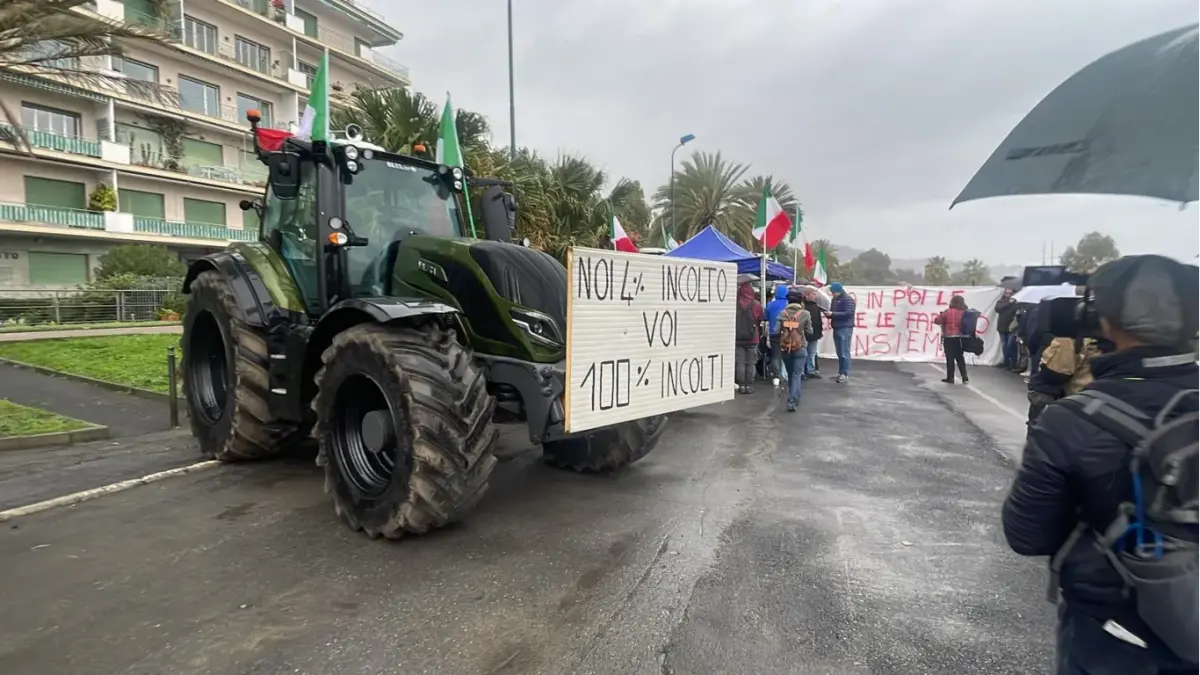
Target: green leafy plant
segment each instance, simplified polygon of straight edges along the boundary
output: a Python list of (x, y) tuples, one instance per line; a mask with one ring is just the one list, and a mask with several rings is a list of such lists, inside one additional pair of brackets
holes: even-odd
[(188, 131), (187, 124), (180, 120), (162, 117), (155, 115), (142, 115), (143, 119), (151, 130), (158, 134), (162, 141), (163, 152), (166, 156), (163, 161), (163, 167), (172, 171), (183, 171), (182, 160), (184, 152), (183, 140)]
[(101, 182), (89, 195), (89, 210), (98, 212), (109, 211), (116, 211), (117, 207), (117, 196), (115, 190), (110, 186)]

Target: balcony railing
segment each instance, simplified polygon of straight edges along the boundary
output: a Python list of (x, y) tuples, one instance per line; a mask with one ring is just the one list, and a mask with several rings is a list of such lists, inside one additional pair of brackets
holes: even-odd
[(96, 230), (105, 230), (104, 213), (60, 207), (8, 202), (0, 202), (0, 221), (27, 223), (44, 224), (73, 228)]
[(237, 123), (239, 120), (239, 112), (237, 106), (221, 105), (211, 105), (190, 103), (180, 100), (179, 110), (228, 122)]
[(163, 17), (150, 15), (131, 8), (127, 4), (124, 13), (125, 22), (139, 25), (164, 34), (175, 40), (181, 39), (182, 32), (179, 20), (169, 17)]
[(178, 237), (227, 241), (255, 241), (258, 237), (258, 232), (253, 229), (231, 228), (226, 226), (214, 224), (172, 221), (155, 218), (134, 217), (134, 231), (144, 233)]
[[(81, 155), (96, 158), (101, 157), (101, 150), (99, 141), (91, 140), (49, 132), (33, 130), (26, 128), (25, 133), (31, 145), (36, 148)], [(14, 133), (14, 128), (7, 124), (0, 124), (0, 128), (6, 129), (9, 133)]]
[(376, 51), (372, 51), (370, 60), (381, 68), (406, 79), (409, 79), (409, 71), (408, 67), (390, 58), (383, 55)]
[(269, 0), (232, 0), (238, 5), (244, 8), (281, 24), (285, 22), (285, 10), (282, 2), (277, 4)]

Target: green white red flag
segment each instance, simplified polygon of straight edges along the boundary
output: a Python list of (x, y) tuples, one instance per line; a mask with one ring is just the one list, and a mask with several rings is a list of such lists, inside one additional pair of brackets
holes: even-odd
[(615, 250), (632, 253), (637, 253), (638, 249), (632, 240), (627, 234), (615, 214), (610, 209), (610, 239)]
[(771, 250), (784, 241), (791, 229), (791, 223), (785, 211), (771, 193), (769, 184), (765, 184), (756, 215), (756, 220), (753, 235), (763, 246), (764, 251)]

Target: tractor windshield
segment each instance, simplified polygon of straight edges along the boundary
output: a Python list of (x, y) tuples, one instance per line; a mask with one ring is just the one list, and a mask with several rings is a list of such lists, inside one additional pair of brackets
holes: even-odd
[(461, 237), (462, 231), (454, 195), (435, 171), (417, 166), (377, 159), (364, 162), (364, 169), (345, 186), (345, 205), (346, 219), (355, 234), (369, 239), (369, 246), (348, 249), (349, 273), (357, 295), (377, 294), (382, 270), (378, 268), (385, 262), (389, 247), (414, 234), (448, 237)]

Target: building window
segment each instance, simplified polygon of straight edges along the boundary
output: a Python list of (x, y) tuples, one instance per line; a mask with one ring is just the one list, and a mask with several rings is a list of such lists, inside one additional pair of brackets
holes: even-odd
[(31, 250), (28, 255), (29, 277), (31, 285), (42, 286), (69, 286), (80, 285), (88, 283), (88, 258), (86, 254), (59, 253), (36, 252)]
[(316, 16), (298, 8), (294, 8), (294, 14), (303, 21), (303, 30), (304, 34), (310, 37), (318, 37), (318, 24)]
[(135, 164), (145, 166), (162, 167), (165, 163), (165, 159), (162, 149), (162, 139), (160, 134), (152, 130), (118, 122), (115, 126), (116, 136), (116, 142), (128, 146), (131, 150), (131, 161)]
[(184, 137), (182, 141), (183, 147), (183, 164), (188, 167), (219, 167), (224, 165), (223, 152), (222, 146), (218, 144)]
[(272, 103), (247, 95), (239, 93), (237, 98), (238, 102), (238, 119), (245, 119), (247, 111), (252, 110), (257, 110), (260, 112), (263, 126), (268, 127), (272, 126)]
[(189, 223), (200, 223), (218, 225), (222, 226), (226, 225), (226, 203), (189, 198), (184, 198), (184, 207), (185, 221)]
[(165, 216), (164, 194), (154, 193), (122, 188), (118, 190), (119, 204), (119, 212), (129, 213), (136, 217), (164, 220)]
[(113, 56), (113, 69), (123, 74), (126, 78), (136, 80), (158, 84), (159, 80), (159, 72), (156, 66), (142, 62), (126, 58)]
[(25, 200), (27, 204), (82, 210), (87, 209), (86, 187), (84, 183), (49, 179), (31, 176), (24, 176)]
[[(300, 61), (298, 61), (298, 70), (306, 75), (306, 88), (311, 89), (313, 81), (317, 71), (317, 67), (311, 64)], [(300, 109), (304, 108), (303, 104)]]
[(219, 87), (180, 75), (179, 82), (180, 105), (182, 109), (214, 117), (220, 117), (220, 94)]
[(36, 61), (32, 65), (43, 68), (71, 70), (79, 70), (80, 64), (78, 57), (58, 58), (48, 58), (62, 54), (68, 54), (74, 50), (71, 46), (62, 42), (50, 40), (35, 43), (25, 48), (25, 58), (31, 61)]
[(235, 60), (239, 64), (265, 74), (269, 74), (271, 60), (269, 48), (239, 36), (235, 36)]
[(35, 105), (23, 102), (22, 109), (22, 124), (25, 129), (34, 131), (51, 133), (69, 137), (78, 137), (81, 129), (81, 120), (78, 114)]
[(364, 57), (364, 53), (370, 53), (371, 47), (369, 43), (356, 37), (354, 41), (355, 45), (355, 54), (360, 57)]
[(194, 49), (215, 55), (218, 49), (217, 28), (212, 25), (185, 15), (184, 22), (184, 43)]

